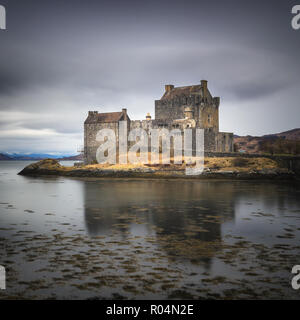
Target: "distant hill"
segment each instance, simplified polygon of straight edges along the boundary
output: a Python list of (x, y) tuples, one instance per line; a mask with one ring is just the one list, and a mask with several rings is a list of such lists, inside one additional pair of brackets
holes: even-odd
[(0, 161), (3, 160), (14, 160), (8, 156), (4, 154), (0, 153)]
[(291, 130), (274, 134), (270, 134), (262, 136), (234, 136), (235, 151), (241, 152), (252, 153), (264, 153), (289, 154), (300, 155), (300, 128)]
[(300, 140), (300, 128), (295, 128), (297, 129), (294, 129), (287, 131), (275, 134), (265, 135), (261, 137), (263, 137), (267, 138), (272, 137), (279, 137), (283, 138), (287, 140)]
[(27, 160), (31, 160), (35, 161), (45, 159), (47, 158), (61, 160), (83, 160), (83, 156), (81, 155), (76, 155), (72, 156), (68, 155), (65, 156), (48, 154), (38, 153), (24, 154), (20, 154), (12, 153), (14, 154), (4, 153), (0, 153), (0, 160), (18, 160), (22, 161)]
[(81, 154), (73, 156), (72, 156), (60, 158), (56, 160), (67, 161), (83, 161), (83, 155)]

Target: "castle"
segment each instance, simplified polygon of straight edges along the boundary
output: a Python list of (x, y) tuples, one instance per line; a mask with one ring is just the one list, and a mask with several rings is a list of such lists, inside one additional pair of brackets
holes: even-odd
[(160, 100), (155, 100), (155, 119), (151, 119), (151, 115), (148, 113), (145, 120), (130, 120), (125, 108), (121, 112), (101, 113), (97, 111), (89, 111), (88, 116), (84, 123), (84, 153), (85, 163), (89, 164), (96, 162), (96, 151), (101, 143), (96, 140), (96, 136), (99, 130), (104, 129), (113, 129), (118, 140), (119, 128), (119, 121), (127, 121), (127, 125), (128, 131), (137, 128), (142, 128), (148, 133), (152, 129), (156, 129), (165, 128), (171, 130), (177, 128), (183, 130), (187, 128), (195, 129), (197, 128), (204, 129), (204, 148), (205, 152), (233, 152), (233, 133), (219, 132), (219, 113), (220, 97), (213, 97), (208, 89), (206, 80), (202, 80), (200, 84), (196, 85), (180, 87), (174, 87), (174, 85), (165, 85), (165, 92)]

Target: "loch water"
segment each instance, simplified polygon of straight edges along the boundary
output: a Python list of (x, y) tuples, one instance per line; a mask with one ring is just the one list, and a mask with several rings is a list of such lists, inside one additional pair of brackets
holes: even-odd
[(41, 299), (205, 299), (299, 299), (300, 291), (294, 290), (291, 285), (292, 275), (291, 270), (294, 265), (300, 265), (300, 189), (298, 183), (291, 181), (257, 181), (201, 180), (110, 179), (51, 177), (24, 177), (16, 174), (29, 163), (22, 161), (0, 161), (0, 264), (6, 268), (6, 290), (0, 290), (0, 299), (14, 298)]

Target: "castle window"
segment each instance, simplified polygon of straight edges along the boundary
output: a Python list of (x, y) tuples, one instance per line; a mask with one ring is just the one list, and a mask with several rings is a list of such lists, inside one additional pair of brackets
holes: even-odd
[(211, 115), (208, 115), (208, 122), (210, 125), (211, 121)]

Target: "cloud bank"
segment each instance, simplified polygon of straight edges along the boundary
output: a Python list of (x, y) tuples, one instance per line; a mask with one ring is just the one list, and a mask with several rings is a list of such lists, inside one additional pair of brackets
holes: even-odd
[(54, 1), (22, 1), (10, 0), (0, 2), (7, 8), (7, 30), (0, 33), (1, 54), (0, 67), (0, 151), (32, 151), (76, 153), (79, 146), (83, 144), (83, 122), (89, 110), (117, 111), (124, 106), (132, 119), (143, 119), (148, 111), (154, 115), (154, 100), (162, 97), (164, 84), (172, 83), (176, 86), (195, 84), (206, 78), (212, 94), (221, 97), (220, 114), (220, 129), (237, 133), (257, 135), (288, 130), (299, 126), (299, 104), (300, 66), (298, 59), (300, 44), (300, 33), (292, 29), (290, 24), (293, 1), (244, 1), (150, 1), (82, 1), (76, 0)]

